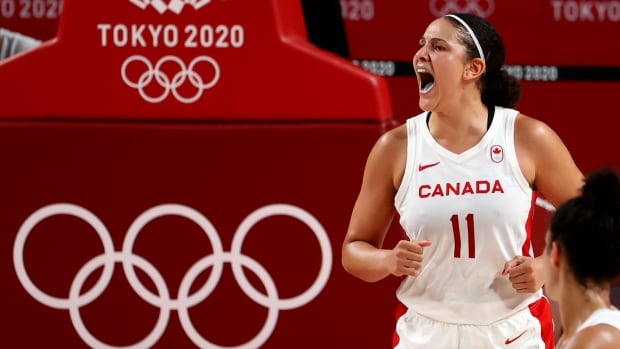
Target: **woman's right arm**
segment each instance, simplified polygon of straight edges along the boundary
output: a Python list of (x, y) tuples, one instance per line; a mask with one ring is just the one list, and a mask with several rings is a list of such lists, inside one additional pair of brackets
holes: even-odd
[(383, 250), (382, 246), (395, 214), (394, 197), (399, 186), (404, 172), (406, 157), (406, 129), (403, 125), (384, 134), (375, 144), (368, 157), (364, 171), (361, 188), (352, 212), (347, 233), (342, 246), (342, 263), (345, 270), (351, 274), (365, 281), (372, 282), (378, 281), (390, 275), (416, 275), (421, 266), (423, 246), (430, 244), (426, 242), (412, 242), (405, 240), (398, 242), (396, 248)]

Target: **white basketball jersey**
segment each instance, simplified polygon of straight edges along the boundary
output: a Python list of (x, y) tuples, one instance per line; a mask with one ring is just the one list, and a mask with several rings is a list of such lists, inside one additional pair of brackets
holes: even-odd
[(576, 331), (579, 331), (585, 328), (597, 325), (604, 324), (614, 327), (620, 331), (620, 311), (614, 308), (612, 309), (600, 309), (592, 313), (587, 320), (582, 323)]
[(536, 198), (519, 168), (514, 143), (514, 124), (518, 111), (496, 106), (493, 122), (480, 142), (463, 153), (457, 154), (442, 147), (430, 134), (426, 121), (426, 112), (409, 119), (406, 124), (408, 134), (407, 159), (404, 176), (395, 198), (395, 205), (400, 217), (400, 223), (411, 240), (427, 239), (433, 243), (424, 249), (423, 269), (418, 277), (405, 277), (397, 292), (397, 297), (409, 309), (432, 319), (452, 323), (486, 325), (516, 313), (541, 297), (542, 291), (532, 294), (519, 294), (512, 288), (508, 275), (501, 275), (504, 264), (516, 256), (533, 256), (531, 241), (531, 227)]

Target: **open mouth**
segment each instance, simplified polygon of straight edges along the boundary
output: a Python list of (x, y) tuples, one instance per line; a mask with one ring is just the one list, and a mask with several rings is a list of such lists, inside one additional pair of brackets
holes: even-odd
[(417, 69), (417, 74), (419, 82), (420, 90), (422, 93), (426, 93), (430, 91), (434, 85), (435, 81), (434, 76), (430, 73), (424, 69)]

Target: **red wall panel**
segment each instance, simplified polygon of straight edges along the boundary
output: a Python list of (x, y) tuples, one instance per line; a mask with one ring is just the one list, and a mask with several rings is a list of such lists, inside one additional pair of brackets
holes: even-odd
[[(14, 151), (5, 153), (2, 180), (2, 206), (4, 219), (0, 220), (0, 259), (7, 268), (2, 268), (4, 344), (10, 347), (80, 348), (89, 343), (92, 347), (133, 345), (158, 348), (223, 347), (254, 348), (302, 348), (364, 346), (376, 348), (387, 347), (391, 341), (395, 279), (371, 285), (350, 277), (340, 266), (340, 246), (361, 178), (352, 174), (361, 173), (366, 154), (380, 133), (378, 125), (350, 124), (312, 125), (228, 125), (56, 122), (7, 122), (0, 124), (0, 145)], [(233, 274), (233, 261), (244, 270), (243, 277)], [(205, 282), (211, 282), (208, 292), (199, 293)], [(133, 275), (126, 273), (123, 262), (134, 269)], [(188, 295), (180, 290), (184, 284), (190, 286)], [(180, 320), (187, 313), (188, 323)]]

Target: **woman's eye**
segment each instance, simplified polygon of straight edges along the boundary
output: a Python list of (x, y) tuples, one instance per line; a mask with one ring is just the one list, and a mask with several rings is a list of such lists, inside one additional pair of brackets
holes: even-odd
[(444, 50), (444, 47), (439, 45), (434, 45), (433, 48), (435, 50), (440, 51)]

